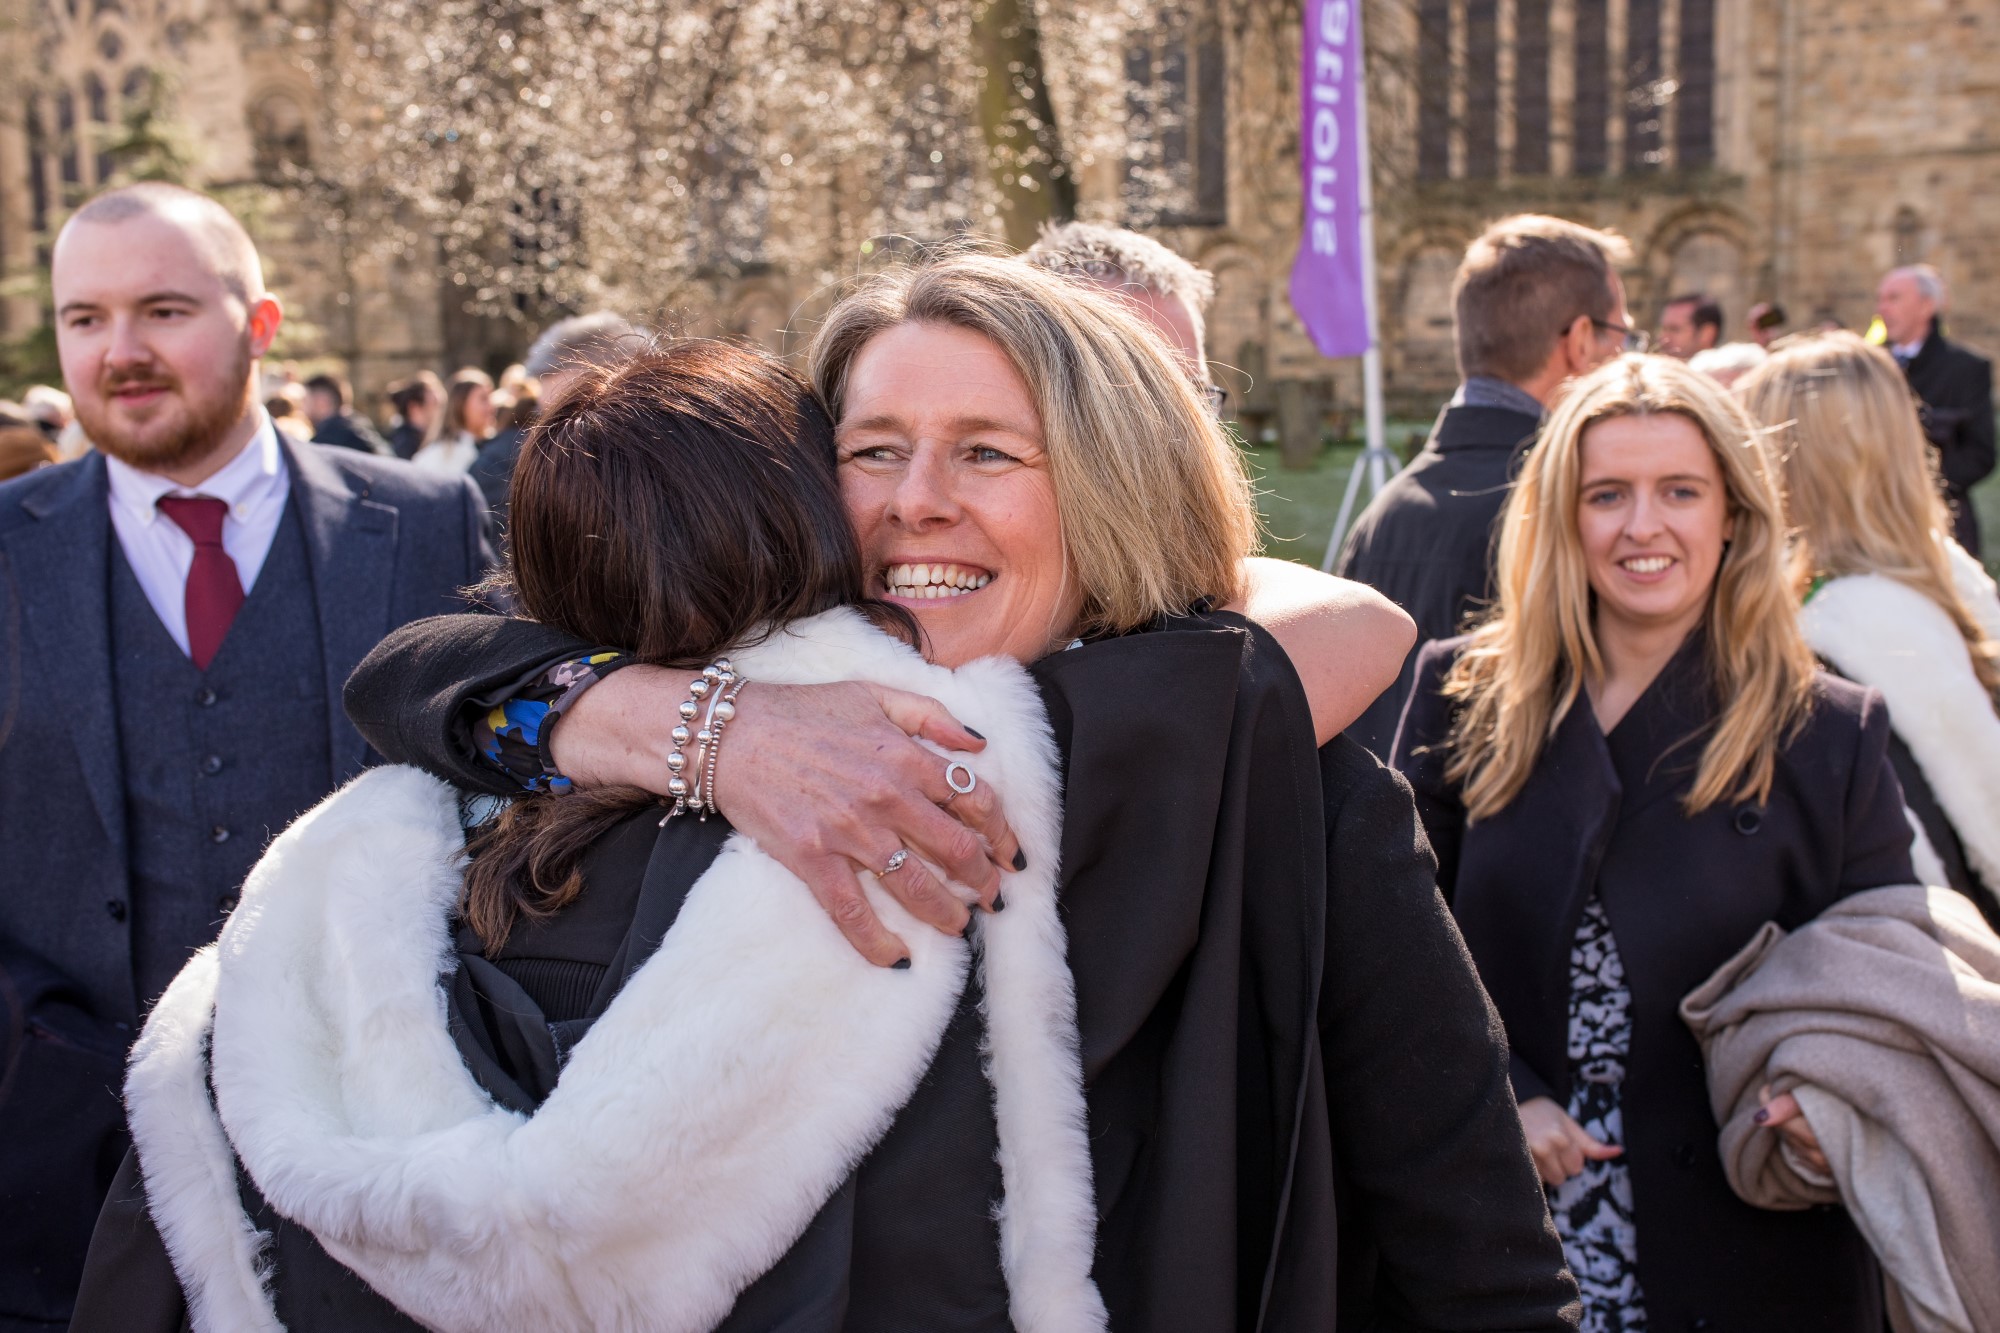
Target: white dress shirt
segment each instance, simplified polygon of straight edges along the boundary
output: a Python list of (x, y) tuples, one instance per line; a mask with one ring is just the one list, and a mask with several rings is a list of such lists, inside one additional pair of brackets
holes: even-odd
[(1921, 351), (1926, 339), (1920, 338), (1911, 342), (1893, 345), (1890, 349), (1892, 353), (1899, 362), (1906, 363), (1911, 360)]
[(224, 549), (234, 562), (247, 597), (270, 550), (289, 495), (288, 472), (273, 423), (261, 410), (258, 430), (234, 459), (191, 491), (158, 474), (142, 471), (106, 454), (111, 520), (128, 562), (154, 610), (184, 654), (189, 651), (185, 606), (185, 585), (194, 555), (194, 541), (156, 506), (161, 496), (207, 496), (227, 503), (222, 536)]

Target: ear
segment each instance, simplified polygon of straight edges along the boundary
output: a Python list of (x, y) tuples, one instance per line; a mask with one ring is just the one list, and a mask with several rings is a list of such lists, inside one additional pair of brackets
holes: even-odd
[(1573, 377), (1583, 374), (1590, 367), (1596, 334), (1596, 329), (1588, 316), (1580, 315), (1567, 327), (1559, 341), (1558, 348), (1563, 358), (1565, 377)]
[(275, 297), (265, 295), (253, 304), (248, 311), (247, 323), (252, 359), (260, 359), (266, 354), (274, 340), (282, 321), (282, 309)]

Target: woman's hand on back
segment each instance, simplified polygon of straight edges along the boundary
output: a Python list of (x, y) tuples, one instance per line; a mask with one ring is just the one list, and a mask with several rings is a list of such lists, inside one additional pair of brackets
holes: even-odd
[(1622, 1155), (1623, 1148), (1603, 1143), (1589, 1134), (1550, 1097), (1535, 1097), (1521, 1104), (1519, 1110), (1523, 1128), (1538, 1174), (1547, 1186), (1556, 1187), (1582, 1172), (1587, 1161), (1609, 1160)]
[(1353, 724), (1376, 698), (1396, 683), (1416, 636), (1416, 625), (1400, 607), (1370, 587), (1285, 560), (1254, 557), (1244, 562), (1245, 594), (1241, 603), (1229, 607), (1266, 628), (1286, 651), (1307, 694), (1318, 743), (1324, 744)]
[[(977, 753), (986, 742), (963, 727), (936, 700), (864, 683), (787, 686), (752, 681), (738, 699), (716, 774), (717, 807), (730, 822), (803, 880), (856, 950), (878, 966), (892, 966), (909, 955), (901, 940), (883, 925), (862, 894), (857, 868), (882, 869), (899, 848), (912, 856), (881, 884), (918, 919), (947, 933), (961, 934), (970, 919), (961, 895), (938, 884), (921, 862), (931, 862), (990, 911), (999, 907), (1000, 868), (1019, 868), (1020, 848), (988, 783), (956, 796), (945, 781), (946, 761), (911, 738), (921, 737), (947, 749)], [(691, 673), (635, 665), (608, 677), (581, 697), (552, 736), (552, 757), (560, 770), (581, 786), (631, 785), (662, 794), (667, 786), (671, 728)]]

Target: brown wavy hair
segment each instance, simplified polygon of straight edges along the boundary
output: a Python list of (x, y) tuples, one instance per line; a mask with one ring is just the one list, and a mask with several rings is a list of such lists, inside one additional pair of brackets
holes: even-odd
[[(790, 621), (855, 603), (907, 638), (915, 629), (898, 610), (866, 601), (863, 565), (837, 488), (833, 422), (807, 382), (772, 357), (743, 346), (705, 339), (660, 344), (611, 366), (584, 368), (525, 437), (512, 482), (508, 565), (496, 588), (512, 594), (522, 615), (594, 644), (619, 646), (645, 664), (696, 669)], [(582, 888), (581, 857), (597, 837), (656, 798), (637, 787), (520, 797), (473, 839), (461, 910), (489, 950), (498, 948), (520, 915), (545, 915), (571, 902)]]

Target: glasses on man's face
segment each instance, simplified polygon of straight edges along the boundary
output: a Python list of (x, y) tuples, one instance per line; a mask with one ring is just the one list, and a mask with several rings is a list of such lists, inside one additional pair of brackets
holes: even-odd
[(1590, 316), (1591, 324), (1600, 332), (1615, 335), (1621, 340), (1622, 351), (1634, 353), (1644, 353), (1649, 349), (1651, 341), (1650, 335), (1645, 331), (1626, 325), (1616, 324)]
[(1229, 394), (1227, 390), (1219, 385), (1209, 384), (1203, 390), (1205, 398), (1211, 412), (1218, 416), (1222, 414), (1229, 400)]

